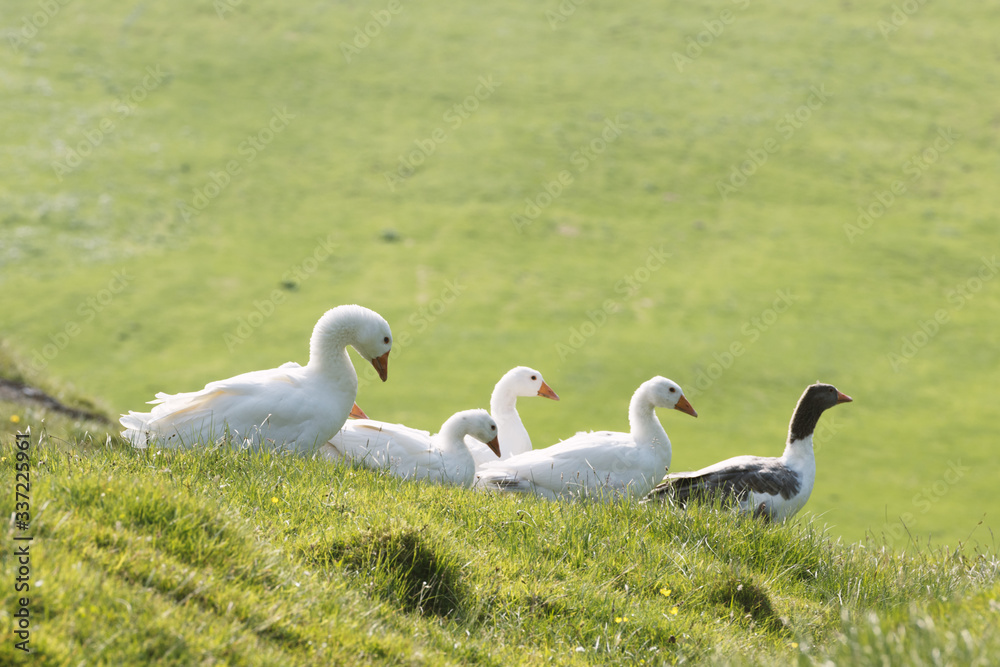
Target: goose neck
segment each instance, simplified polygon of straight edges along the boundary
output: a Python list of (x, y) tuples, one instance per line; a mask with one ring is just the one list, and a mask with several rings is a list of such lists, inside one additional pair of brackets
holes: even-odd
[(356, 344), (363, 314), (359, 307), (341, 306), (326, 312), (316, 325), (310, 339), (310, 349), (309, 366), (316, 367), (326, 372), (341, 372), (347, 365), (353, 368), (346, 350), (347, 346)]
[(811, 446), (811, 437), (815, 430), (819, 419), (822, 414), (824, 409), (804, 395), (796, 406), (789, 426), (788, 443), (808, 438)]
[[(464, 439), (466, 431), (457, 420), (450, 420), (443, 425), (440, 433), (434, 439), (438, 454), (450, 474), (455, 474), (456, 478), (464, 480), (471, 476), (476, 467), (475, 459), (465, 444)], [(469, 485), (463, 481), (462, 485)]]
[(810, 435), (805, 438), (790, 441), (787, 445), (781, 457), (785, 464), (798, 471), (803, 471), (814, 476), (815, 466), (815, 458), (813, 444), (813, 437)]
[(466, 432), (459, 419), (451, 418), (444, 423), (438, 436), (436, 439), (438, 448), (443, 452), (459, 454), (463, 452), (471, 458), (471, 456), (464, 442)]
[(357, 374), (347, 352), (343, 347), (338, 350), (327, 350), (322, 354), (311, 354), (306, 368), (322, 377), (334, 378), (338, 384), (345, 384), (353, 387), (356, 393), (358, 383)]
[(491, 395), (490, 402), (490, 413), (495, 417), (499, 414), (516, 417), (518, 414), (516, 410), (516, 396), (502, 386), (498, 386)]
[(670, 446), (669, 440), (655, 412), (654, 404), (640, 391), (634, 395), (629, 407), (629, 419), (632, 436), (637, 443), (659, 444), (666, 447)]

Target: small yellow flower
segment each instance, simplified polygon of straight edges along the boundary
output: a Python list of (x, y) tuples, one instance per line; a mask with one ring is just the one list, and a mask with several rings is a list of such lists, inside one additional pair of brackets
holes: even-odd
[(627, 616), (625, 617), (616, 617), (615, 620), (616, 623), (623, 623), (628, 621), (628, 617)]
[(793, 642), (792, 641), (791, 646), (793, 649), (797, 649), (799, 646), (800, 645), (796, 642)]
[(280, 500), (276, 497), (272, 497), (271, 501), (273, 504), (277, 504), (279, 501)]
[(663, 588), (661, 588), (659, 592), (664, 596), (670, 597), (669, 596), (671, 595), (672, 591), (671, 589)]
[(16, 414), (10, 416), (10, 422), (15, 424), (20, 422), (21, 418), (17, 415)]
[(679, 611), (679, 606), (675, 606), (670, 609), (669, 613), (672, 615), (677, 615)]

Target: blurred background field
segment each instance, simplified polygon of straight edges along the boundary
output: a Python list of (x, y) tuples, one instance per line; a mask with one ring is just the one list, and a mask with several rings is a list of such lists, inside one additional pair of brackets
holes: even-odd
[(627, 429), (627, 402), (638, 383), (660, 373), (685, 386), (700, 416), (659, 415), (674, 444), (674, 470), (692, 469), (739, 453), (780, 454), (794, 403), (807, 383), (829, 381), (856, 400), (824, 415), (817, 448), (818, 481), (806, 510), (851, 542), (871, 532), (893, 545), (992, 542), (997, 513), (995, 450), (1000, 290), (997, 258), (997, 3), (962, 5), (827, 4), (703, 2), (314, 3), (220, 2), (191, 4), (69, 3), (53, 12), (34, 2), (4, 2), (0, 97), (0, 334), (38, 377), (57, 377), (116, 413), (141, 407), (157, 391), (191, 391), (214, 379), (307, 357), (308, 333), (323, 311), (340, 303), (361, 303), (385, 315), (397, 337), (387, 384), (364, 381), (357, 400), (371, 417), (433, 430), (455, 410), (486, 406), (494, 382), (512, 365), (538, 368), (563, 401), (522, 400), (518, 407), (537, 447), (586, 429)]

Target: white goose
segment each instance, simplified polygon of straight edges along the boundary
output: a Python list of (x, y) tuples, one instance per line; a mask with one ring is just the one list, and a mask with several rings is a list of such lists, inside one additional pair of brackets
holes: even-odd
[[(490, 413), (497, 423), (503, 447), (499, 458), (506, 459), (532, 450), (532, 443), (516, 409), (516, 401), (519, 396), (540, 396), (559, 401), (559, 397), (547, 384), (539, 371), (520, 365), (507, 372), (496, 384), (490, 399)], [(475, 460), (477, 468), (496, 459), (494, 453), (481, 442), (471, 437), (466, 437), (466, 444)]]
[(815, 481), (815, 461), (813, 447), (813, 435), (820, 416), (825, 410), (841, 403), (852, 402), (851, 398), (828, 384), (817, 383), (806, 388), (798, 401), (790, 423), (786, 449), (781, 457), (738, 456), (696, 471), (669, 474), (648, 495), (649, 500), (670, 498), (683, 507), (690, 498), (718, 495), (734, 499), (742, 512), (755, 514), (777, 522), (783, 521), (797, 513), (807, 502)]
[(696, 417), (697, 413), (685, 397), (681, 388), (671, 380), (657, 376), (642, 384), (633, 395), (629, 408), (630, 433), (608, 432), (581, 432), (548, 448), (531, 451), (506, 460), (489, 463), (477, 471), (477, 486), (486, 490), (532, 492), (550, 499), (572, 496), (594, 494), (602, 491), (631, 496), (644, 496), (652, 487), (661, 470), (670, 464), (671, 456), (671, 443), (655, 414), (655, 407), (676, 409)]
[(351, 459), (373, 469), (387, 469), (393, 474), (404, 478), (423, 479), (468, 487), (473, 484), (475, 473), (475, 462), (465, 443), (465, 437), (469, 435), (486, 442), (496, 457), (500, 453), (497, 424), (485, 410), (476, 409), (458, 412), (444, 422), (439, 433), (428, 440), (426, 432), (400, 425), (364, 420), (352, 422), (352, 429), (343, 429), (320, 448), (319, 456), (328, 460)]
[(228, 435), (243, 446), (270, 449), (287, 449), (301, 454), (312, 453), (342, 427), (354, 405), (358, 385), (357, 376), (346, 349), (349, 344), (373, 364), (383, 381), (387, 379), (388, 359), (392, 338), (388, 323), (375, 312), (357, 305), (344, 305), (329, 310), (318, 321), (311, 335), (309, 363), (305, 366), (288, 363), (279, 368), (251, 372), (207, 384), (201, 391), (175, 394), (157, 393), (150, 413), (131, 411), (120, 419), (123, 437), (139, 449), (154, 444), (165, 447), (183, 447), (209, 443)]

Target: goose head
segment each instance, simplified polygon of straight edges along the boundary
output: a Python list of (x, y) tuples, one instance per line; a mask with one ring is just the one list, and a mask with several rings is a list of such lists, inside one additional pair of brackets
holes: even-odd
[(313, 332), (310, 344), (310, 356), (327, 357), (337, 354), (348, 344), (373, 365), (382, 381), (386, 381), (388, 369), (388, 355), (392, 345), (392, 336), (390, 328), (386, 320), (372, 310), (356, 305), (343, 305), (329, 310), (320, 318)]
[(852, 398), (836, 389), (833, 385), (822, 383), (817, 383), (807, 387), (800, 399), (800, 404), (803, 402), (808, 402), (823, 411), (841, 403), (852, 402)]
[(789, 442), (802, 440), (812, 435), (822, 413), (828, 409), (842, 403), (852, 402), (852, 398), (841, 392), (831, 385), (819, 382), (807, 387), (801, 396), (793, 413), (789, 428)]
[(642, 385), (643, 395), (654, 407), (662, 408), (675, 409), (697, 418), (697, 413), (685, 396), (680, 386), (671, 380), (660, 376), (656, 376)]
[(383, 318), (372, 311), (368, 311), (372, 317), (365, 317), (358, 329), (357, 338), (352, 345), (359, 354), (370, 361), (384, 383), (387, 379), (388, 367), (388, 358), (392, 343), (392, 335), (388, 324)]
[(450, 418), (442, 428), (442, 434), (447, 430), (449, 435), (454, 435), (460, 440), (467, 434), (486, 444), (500, 458), (500, 448), (498, 436), (498, 428), (495, 421), (486, 410), (475, 409), (458, 412)]
[(547, 385), (540, 372), (529, 367), (519, 366), (506, 373), (501, 380), (503, 389), (515, 396), (529, 397), (534, 396), (540, 396), (559, 401), (559, 396)]

